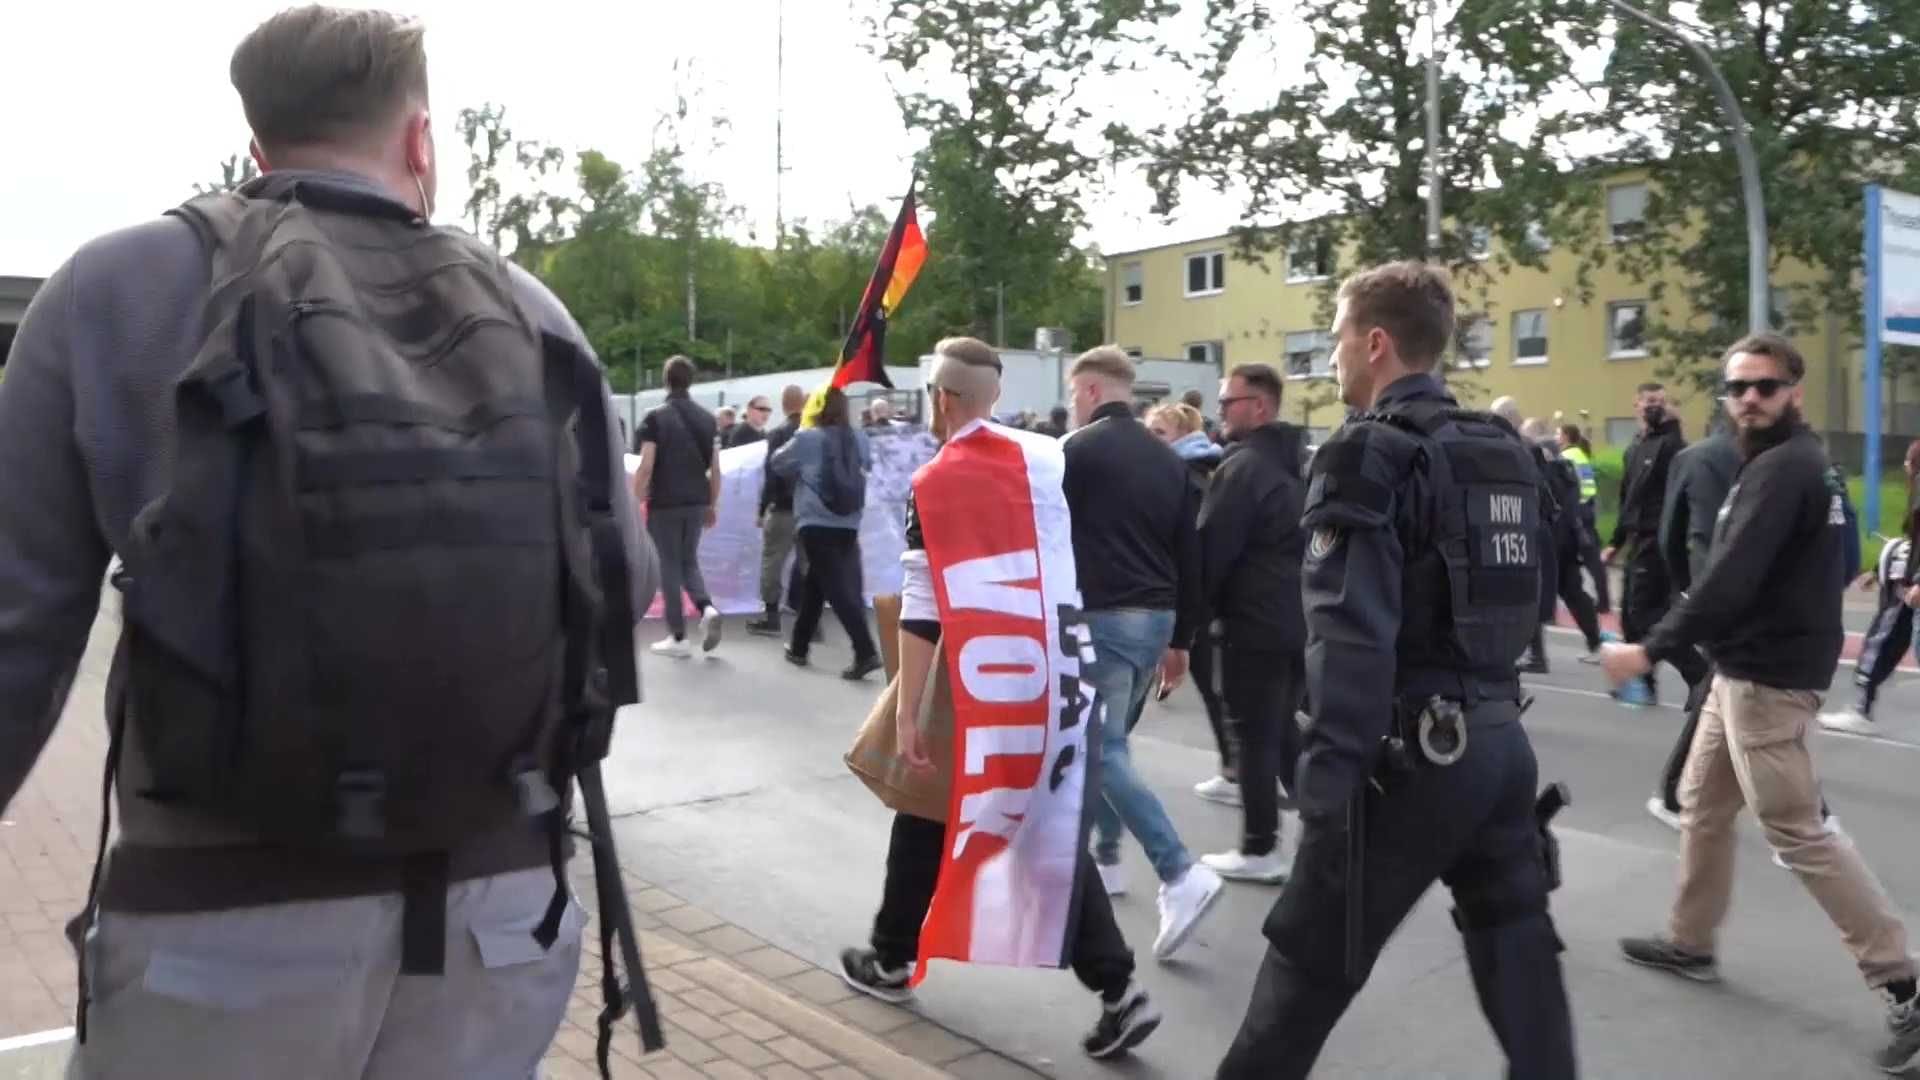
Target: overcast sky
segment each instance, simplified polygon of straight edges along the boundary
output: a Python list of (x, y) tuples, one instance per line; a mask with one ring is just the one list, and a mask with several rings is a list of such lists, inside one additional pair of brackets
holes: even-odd
[[(88, 237), (156, 214), (190, 195), (193, 183), (217, 178), (219, 161), (246, 148), (249, 133), (225, 71), (233, 44), (286, 0), (198, 0), (190, 5), (110, 0), (89, 5), (8, 4), (0, 92), (8, 123), (0, 172), (0, 274), (46, 275)], [(466, 152), (453, 127), (459, 109), (491, 101), (505, 105), (515, 136), (539, 138), (572, 150), (594, 146), (631, 168), (646, 155), (657, 113), (672, 105), (675, 61), (692, 61), (704, 91), (704, 106), (731, 120), (725, 143), (708, 165), (763, 239), (771, 237), (774, 209), (776, 0), (711, 0), (614, 4), (596, 0), (551, 0), (512, 6), (441, 0), (395, 0), (389, 6), (426, 19), (441, 177), (439, 221), (456, 222), (465, 196)], [(884, 68), (867, 49), (866, 19), (880, 0), (786, 0), (785, 146), (787, 215), (821, 222), (845, 216), (849, 203), (892, 205), (910, 177), (910, 158), (923, 140), (904, 129)], [(1144, 184), (1122, 175), (1113, 195), (1094, 204), (1090, 239), (1110, 252), (1220, 231), (1234, 220), (1230, 203), (1197, 192), (1195, 206), (1170, 226), (1151, 217)]]

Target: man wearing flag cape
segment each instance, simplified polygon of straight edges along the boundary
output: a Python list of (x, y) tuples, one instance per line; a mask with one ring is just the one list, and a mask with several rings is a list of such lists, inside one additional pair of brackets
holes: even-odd
[[(842, 975), (853, 988), (886, 1001), (905, 1001), (933, 958), (1018, 966), (1069, 967), (1103, 1001), (1100, 1017), (1081, 1045), (1096, 1059), (1116, 1056), (1145, 1041), (1162, 1019), (1133, 976), (1134, 962), (1086, 849), (1090, 756), (1104, 711), (1080, 671), (1091, 659), (1090, 635), (1081, 621), (1061, 448), (1052, 438), (1002, 427), (987, 420), (1000, 392), (1001, 362), (989, 345), (969, 337), (939, 342), (926, 387), (932, 427), (943, 449), (915, 475), (909, 496), (896, 713), (898, 755), (910, 769), (946, 788), (946, 822), (898, 812), (893, 823), (884, 891), (868, 948), (842, 952)], [(953, 727), (949, 760), (934, 761), (920, 719), (929, 694), (950, 695)]]

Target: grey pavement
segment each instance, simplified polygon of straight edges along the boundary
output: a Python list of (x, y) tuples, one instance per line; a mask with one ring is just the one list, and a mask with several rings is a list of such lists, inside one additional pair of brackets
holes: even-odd
[[(1884, 1041), (1880, 1007), (1860, 982), (1836, 932), (1792, 876), (1772, 866), (1756, 827), (1743, 828), (1735, 903), (1720, 946), (1725, 984), (1708, 988), (1627, 966), (1614, 948), (1617, 936), (1661, 929), (1673, 886), (1676, 838), (1642, 809), (1682, 719), (1674, 707), (1630, 711), (1605, 698), (1598, 670), (1576, 662), (1577, 636), (1552, 635), (1553, 675), (1529, 680), (1537, 701), (1526, 717), (1546, 778), (1567, 781), (1575, 803), (1560, 820), (1568, 883), (1554, 897), (1586, 1077), (1874, 1077), (1868, 1055)], [(649, 702), (623, 720), (610, 773), (623, 850), (634, 872), (782, 948), (829, 967), (839, 947), (864, 941), (882, 882), (889, 815), (840, 763), (880, 686), (844, 684), (835, 674), (847, 657), (836, 628), (806, 672), (784, 664), (776, 642), (747, 638), (736, 621), (713, 658), (646, 662)], [(1277, 890), (1236, 884), (1173, 963), (1155, 964), (1148, 954), (1156, 923), (1152, 873), (1129, 843), (1130, 892), (1115, 908), (1167, 1023), (1129, 1062), (1104, 1066), (1084, 1060), (1076, 1045), (1096, 1006), (1068, 973), (937, 965), (920, 989), (918, 1010), (937, 1023), (1054, 1076), (1206, 1077), (1237, 1028), (1264, 943), (1258, 928)], [(1500, 1075), (1503, 1061), (1478, 1009), (1442, 889), (1422, 902), (1384, 954), (1369, 985), (1328, 1043), (1317, 1076), (1480, 1077)], [(1833, 806), (1903, 911), (1920, 911), (1920, 855), (1911, 835), (1920, 813), (1920, 680), (1902, 672), (1882, 696), (1882, 737), (1815, 736), (1816, 756)], [(1185, 688), (1142, 720), (1133, 755), (1195, 853), (1228, 848), (1238, 837), (1238, 811), (1199, 801), (1189, 789), (1215, 765), (1210, 736), (1194, 693)], [(1832, 703), (1850, 701), (1845, 665)], [(1665, 692), (1676, 696), (1680, 679), (1667, 672)]]

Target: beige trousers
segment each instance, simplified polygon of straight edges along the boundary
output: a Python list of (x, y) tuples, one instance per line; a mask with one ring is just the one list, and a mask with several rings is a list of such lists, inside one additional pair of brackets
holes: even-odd
[(1671, 914), (1669, 932), (1676, 945), (1710, 954), (1731, 899), (1735, 821), (1743, 805), (1752, 807), (1770, 844), (1830, 917), (1870, 987), (1915, 975), (1904, 927), (1876, 878), (1850, 841), (1825, 829), (1820, 817), (1820, 793), (1805, 740), (1822, 700), (1812, 691), (1782, 690), (1716, 674), (1704, 707), (1679, 788), (1683, 824), (1678, 895)]

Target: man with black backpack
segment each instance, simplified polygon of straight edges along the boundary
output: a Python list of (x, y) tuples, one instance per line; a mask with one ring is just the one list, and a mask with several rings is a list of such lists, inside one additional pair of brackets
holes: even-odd
[(669, 636), (651, 646), (654, 654), (684, 659), (692, 655), (686, 632), (683, 592), (699, 612), (703, 651), (711, 652), (720, 640), (723, 622), (707, 591), (698, 560), (700, 533), (714, 525), (720, 488), (719, 437), (714, 417), (690, 399), (690, 389), (695, 371), (692, 359), (677, 355), (667, 359), (663, 369), (667, 400), (644, 415), (634, 441), (641, 460), (632, 480), (635, 498), (647, 508), (647, 529), (660, 555), (662, 603)]
[(107, 685), (106, 792), (118, 792), (119, 832), (71, 929), (80, 962), (73, 1077), (525, 1077), (551, 1043), (577, 977), (584, 915), (564, 885), (576, 779), (595, 839), (607, 1009), (600, 1053), (627, 998), (612, 961), (626, 964), (646, 1045), (659, 1045), (613, 855), (599, 770), (616, 706), (637, 700), (632, 616), (656, 573), (623, 483), (605, 381), (576, 324), (539, 282), (467, 236), (431, 227), (435, 173), (422, 27), (385, 13), (302, 7), (267, 20), (238, 46), (230, 63), (264, 175), (237, 193), (202, 196), (166, 217), (93, 240), (47, 281), (20, 328), (0, 397), (0, 809), (16, 795), (64, 707), (115, 555), (121, 637)]

